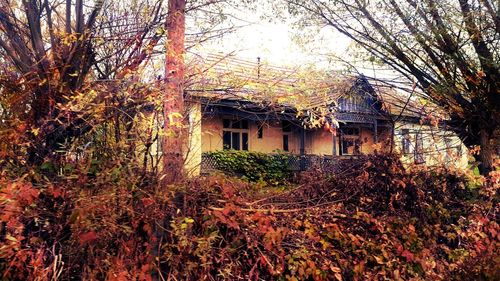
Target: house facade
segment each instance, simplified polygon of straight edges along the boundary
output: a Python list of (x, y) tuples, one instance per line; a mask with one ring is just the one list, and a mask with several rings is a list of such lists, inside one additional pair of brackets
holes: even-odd
[[(234, 90), (222, 91), (218, 89), (207, 94), (198, 90), (191, 94), (189, 110), (190, 138), (186, 155), (186, 167), (191, 174), (202, 173), (212, 168), (208, 152), (220, 150), (241, 150), (268, 153), (285, 153), (298, 160), (290, 168), (294, 170), (304, 170), (312, 165), (312, 159), (322, 159), (331, 164), (339, 159), (353, 158), (358, 155), (379, 152), (400, 152), (404, 163), (425, 165), (429, 166), (443, 164), (464, 169), (467, 165), (467, 150), (455, 134), (440, 124), (430, 124), (421, 108), (407, 102), (403, 106), (395, 102), (392, 108), (385, 106), (386, 99), (371, 86), (367, 79), (361, 76), (349, 80), (349, 85), (341, 92), (327, 91), (323, 94), (311, 94), (297, 102), (290, 102), (285, 98), (276, 102), (269, 98), (255, 99), (255, 91), (245, 91), (244, 95), (234, 94)], [(403, 107), (413, 109), (398, 112)], [(286, 81), (287, 85), (294, 84)]]
[[(391, 126), (384, 112), (372, 94), (368, 92), (358, 91), (349, 96), (340, 97), (336, 104), (336, 112), (323, 117), (323, 122), (315, 126), (309, 126), (307, 117), (291, 108), (277, 112), (273, 109), (267, 108), (242, 100), (222, 100), (202, 102), (201, 139), (201, 152), (228, 149), (254, 151), (266, 153), (287, 153), (298, 155), (349, 156), (372, 153), (378, 148), (375, 144), (389, 142), (391, 133)], [(381, 151), (385, 150), (386, 146), (382, 146), (377, 150)]]

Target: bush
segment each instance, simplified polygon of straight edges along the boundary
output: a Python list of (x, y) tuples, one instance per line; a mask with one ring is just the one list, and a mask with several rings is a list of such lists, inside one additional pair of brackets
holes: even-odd
[[(303, 174), (301, 185), (284, 192), (256, 200), (249, 197), (245, 190), (253, 186), (223, 176), (206, 178), (190, 184), (184, 198), (185, 206), (199, 206), (199, 209), (182, 212), (171, 222), (171, 235), (164, 257), (170, 266), (166, 272), (181, 279), (191, 280), (208, 275), (217, 280), (347, 280), (496, 280), (499, 273), (499, 227), (495, 217), (496, 196), (481, 192), (491, 187), (487, 183), (475, 190), (468, 187), (471, 177), (446, 171), (406, 171), (395, 155), (372, 155), (362, 157), (334, 174), (311, 170)], [(200, 205), (200, 198), (205, 198), (211, 193), (212, 199)]]
[[(303, 175), (299, 186), (271, 196), (254, 198), (255, 184), (220, 175), (192, 179), (160, 192), (155, 191), (158, 186), (153, 177), (149, 179), (129, 161), (121, 164), (110, 158), (103, 159), (95, 169), (92, 165), (79, 166), (52, 177), (35, 172), (19, 177), (5, 173), (0, 176), (0, 272), (3, 280), (149, 280), (161, 274), (165, 280), (385, 280), (497, 280), (499, 272), (499, 228), (496, 217), (498, 205), (497, 182), (485, 180), (481, 186), (468, 187), (472, 178), (443, 171), (406, 171), (395, 156), (376, 155), (363, 157), (349, 167), (334, 174), (311, 170)], [(37, 169), (47, 174), (62, 170), (58, 164), (52, 169)]]
[(215, 168), (217, 169), (245, 179), (254, 182), (264, 181), (269, 184), (274, 185), (282, 184), (290, 178), (291, 174), (290, 170), (288, 168), (289, 155), (285, 154), (268, 154), (256, 152), (233, 150), (224, 150), (220, 151), (208, 152), (204, 154), (215, 161)]

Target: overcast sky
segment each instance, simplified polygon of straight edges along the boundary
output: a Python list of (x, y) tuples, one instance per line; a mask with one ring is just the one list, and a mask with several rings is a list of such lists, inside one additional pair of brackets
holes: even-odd
[(328, 54), (345, 55), (347, 49), (350, 44), (350, 40), (335, 31), (330, 27), (322, 28), (319, 33), (315, 33), (313, 37), (315, 42), (304, 45), (296, 42), (296, 38), (298, 33), (292, 26), (292, 19), (279, 20), (272, 22), (262, 19), (258, 11), (254, 13), (246, 11), (235, 11), (235, 18), (239, 18), (234, 23), (238, 25), (244, 25), (231, 34), (226, 34), (223, 38), (203, 46), (204, 51), (228, 53), (235, 52), (237, 56), (248, 59), (256, 59), (261, 56), (261, 60), (274, 64), (295, 66), (299, 64), (315, 64), (319, 67), (331, 67), (326, 63), (325, 58), (322, 54)]
[[(204, 43), (195, 53), (199, 54), (206, 53), (214, 53), (233, 54), (239, 58), (256, 61), (259, 56), (262, 62), (278, 66), (286, 66), (294, 68), (302, 65), (311, 66), (329, 71), (336, 70), (345, 70), (349, 67), (346, 63), (356, 66), (356, 70), (370, 77), (385, 78), (395, 77), (394, 72), (384, 67), (361, 61), (355, 61), (354, 52), (359, 52), (360, 48), (355, 48), (351, 40), (338, 32), (332, 26), (327, 26), (320, 28), (314, 27), (309, 30), (298, 30), (293, 27), (294, 18), (283, 16), (279, 19), (272, 21), (263, 18), (263, 12), (246, 10), (239, 10), (236, 10), (230, 12), (234, 18), (230, 21), (237, 26), (242, 26), (232, 33), (226, 34), (220, 39)], [(307, 42), (297, 43), (297, 38)]]

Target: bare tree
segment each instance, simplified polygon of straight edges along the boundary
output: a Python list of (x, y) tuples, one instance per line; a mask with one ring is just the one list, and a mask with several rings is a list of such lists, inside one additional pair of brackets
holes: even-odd
[(0, 53), (3, 57), (0, 78), (0, 95), (13, 124), (21, 124), (25, 129), (25, 137), (28, 144), (28, 159), (30, 163), (38, 163), (58, 149), (60, 145), (88, 131), (92, 127), (87, 118), (80, 113), (63, 110), (64, 105), (74, 96), (81, 92), (90, 90), (96, 80), (121, 78), (133, 71), (151, 55), (151, 50), (165, 35), (157, 30), (163, 23), (162, 2), (143, 0), (127, 7), (116, 2), (96, 1), (92, 4), (79, 0), (52, 1), (18, 0), (0, 0)]
[(487, 174), (492, 168), (494, 160), (498, 154), (499, 144), (500, 96), (498, 91), (500, 75), (499, 65), (500, 19), (500, 7), (497, 1), (483, 0), (459, 0), (455, 1), (413, 0), (396, 1), (392, 0), (365, 1), (361, 0), (286, 0), (293, 14), (300, 16), (304, 23), (325, 24), (331, 26), (354, 41), (376, 58), (390, 66), (409, 80), (416, 80), (420, 88), (428, 98), (447, 111), (451, 120), (450, 124), (467, 146), (480, 145), (481, 171)]

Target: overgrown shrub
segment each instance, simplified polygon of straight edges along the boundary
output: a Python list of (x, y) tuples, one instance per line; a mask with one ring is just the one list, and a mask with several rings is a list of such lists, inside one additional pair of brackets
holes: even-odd
[[(497, 280), (499, 272), (499, 226), (496, 218), (498, 209), (498, 179), (486, 179), (440, 171), (406, 171), (395, 156), (376, 155), (364, 157), (332, 175), (314, 171), (304, 172), (300, 185), (272, 195), (256, 193), (255, 184), (220, 175), (198, 178), (159, 190), (153, 177), (138, 172), (132, 161), (118, 163), (113, 157), (104, 158), (97, 167), (90, 165), (74, 165), (74, 169), (48, 176), (37, 171), (16, 177), (5, 172), (0, 182), (0, 267), (3, 280), (150, 280), (154, 277), (175, 280), (489, 280)], [(50, 173), (62, 170), (56, 164)]]
[[(3, 280), (149, 280), (154, 266), (154, 261), (150, 253), (155, 245), (153, 232), (155, 221), (160, 221), (169, 214), (159, 207), (165, 203), (162, 196), (153, 196), (153, 182), (148, 175), (136, 173), (133, 165), (122, 165), (110, 157), (107, 162), (101, 162), (98, 168), (94, 165), (75, 165), (73, 169), (64, 169), (54, 164), (52, 169), (45, 169), (50, 165), (46, 164), (37, 171), (22, 175), (16, 179), (4, 177), (0, 178), (0, 272)], [(65, 171), (59, 173), (53, 171)]]
[[(252, 186), (220, 176), (207, 178), (203, 182), (189, 186), (195, 190), (186, 192), (185, 206), (194, 206), (199, 194), (210, 194), (218, 198), (195, 212), (188, 212), (174, 220), (173, 240), (185, 242), (168, 244), (167, 259), (172, 266), (167, 270), (171, 275), (187, 280), (207, 276), (222, 280), (377, 280), (381, 279), (400, 280), (494, 280), (498, 277), (499, 251), (498, 224), (496, 220), (497, 198), (490, 190), (497, 188), (484, 181), (479, 190), (469, 189), (469, 182), (481, 179), (445, 171), (405, 170), (395, 155), (374, 155), (360, 158), (333, 175), (312, 170), (302, 175), (302, 183), (294, 189), (262, 198), (249, 196), (245, 190)], [(187, 271), (183, 262), (190, 265)]]
[(290, 156), (286, 154), (274, 153), (276, 154), (270, 154), (238, 150), (220, 150), (222, 151), (205, 152), (206, 156), (214, 160), (216, 169), (248, 180), (254, 182), (264, 181), (272, 185), (277, 185), (285, 182), (290, 178), (291, 174), (288, 163)]

